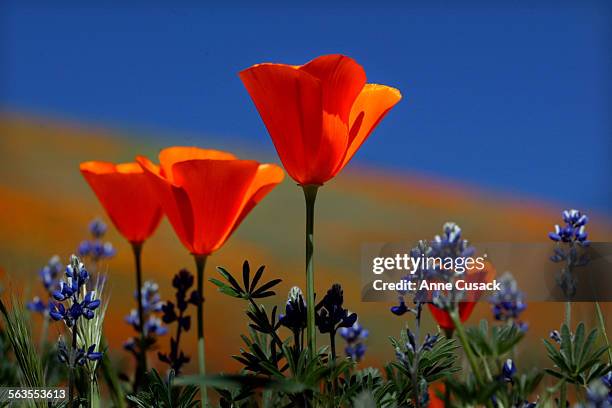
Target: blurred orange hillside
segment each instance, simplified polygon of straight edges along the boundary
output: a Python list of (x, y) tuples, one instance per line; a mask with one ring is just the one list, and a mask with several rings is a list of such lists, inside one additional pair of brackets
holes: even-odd
[[(315, 224), (317, 289), (320, 294), (336, 281), (344, 285), (346, 306), (359, 314), (360, 322), (371, 330), (365, 364), (379, 366), (395, 356), (387, 336), (397, 336), (408, 317), (399, 318), (388, 312), (390, 304), (360, 302), (360, 247), (362, 243), (381, 241), (413, 241), (432, 237), (439, 232), (443, 223), (452, 220), (461, 225), (465, 237), (473, 241), (545, 241), (547, 233), (559, 220), (562, 207), (428, 179), (410, 174), (398, 175), (348, 165), (349, 169), (319, 191)], [(154, 158), (163, 144), (160, 138), (30, 117), (3, 115), (0, 119), (0, 268), (5, 269), (8, 281), (2, 285), (27, 297), (40, 292), (37, 271), (55, 253), (65, 259), (87, 235), (87, 223), (98, 215), (109, 221), (78, 171), (79, 162), (87, 160), (130, 161), (138, 153)], [(304, 286), (304, 205), (302, 191), (288, 178), (260, 203), (224, 247), (208, 261), (207, 276), (215, 276), (214, 266), (221, 265), (238, 272), (245, 258), (254, 266), (265, 264), (268, 278), (281, 277), (283, 281), (271, 303), (284, 307), (287, 291), (294, 285)], [(228, 356), (241, 348), (239, 333), (246, 329), (242, 302), (219, 294), (207, 281), (205, 311), (208, 361), (211, 371), (232, 370), (239, 366)], [(119, 346), (132, 332), (122, 318), (135, 303), (132, 297), (134, 283), (132, 259), (129, 245), (111, 228), (106, 238), (115, 244), (119, 255), (107, 263), (111, 300), (105, 323), (106, 332), (115, 357), (129, 359)], [(163, 298), (173, 298), (169, 278), (182, 267), (193, 269), (193, 260), (177, 239), (165, 219), (157, 232), (144, 246), (144, 276), (160, 283)], [(531, 327), (521, 352), (532, 356), (531, 363), (543, 362), (544, 352), (539, 339), (560, 324), (562, 304), (530, 304), (525, 316)], [(612, 224), (600, 214), (591, 214), (590, 235), (595, 242), (612, 240)], [(235, 151), (242, 157), (278, 162), (277, 158), (236, 146), (220, 146), (215, 138), (216, 147)], [(576, 306), (574, 315), (594, 323), (590, 304)], [(469, 323), (491, 315), (485, 303), (478, 305)], [(195, 332), (189, 335), (189, 351), (195, 356)], [(209, 146), (210, 139), (204, 136), (197, 138), (198, 146)], [(431, 331), (435, 326), (428, 316), (425, 328)], [(160, 341), (159, 346), (165, 350), (168, 346), (167, 338)], [(57, 323), (51, 330), (54, 336), (58, 329)]]

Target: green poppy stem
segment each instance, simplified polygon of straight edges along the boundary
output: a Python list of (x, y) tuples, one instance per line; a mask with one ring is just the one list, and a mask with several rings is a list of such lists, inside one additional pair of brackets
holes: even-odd
[(473, 353), (463, 325), (461, 322), (457, 309), (456, 308), (449, 313), (452, 320), (456, 329), (457, 334), (462, 345), (467, 358), (471, 368), (476, 380), (479, 384), (483, 384), (480, 369), (478, 365), (477, 361)]
[(135, 384), (135, 389), (138, 389), (142, 381), (147, 370), (147, 363), (146, 356), (144, 326), (145, 326), (144, 317), (144, 312), (142, 302), (142, 267), (141, 263), (142, 243), (132, 242), (132, 248), (135, 262), (136, 278), (136, 286), (137, 300), (139, 325), (140, 343), (136, 373)]
[[(204, 280), (204, 273), (207, 257), (206, 255), (198, 255), (194, 254), (197, 272), (197, 289), (199, 297), (199, 302), (197, 308), (197, 316), (198, 324), (197, 328), (198, 342), (197, 349), (198, 347), (198, 367), (200, 376), (204, 376), (206, 374), (205, 363), (205, 346), (203, 314), (204, 292), (203, 284)], [(201, 401), (201, 406), (206, 408), (208, 402), (206, 385), (200, 385)]]
[(313, 255), (314, 251), (314, 210), (317, 192), (319, 187), (318, 185), (306, 185), (302, 186), (304, 193), (306, 205), (306, 269), (307, 291), (307, 344), (313, 354), (316, 353), (316, 338), (315, 315), (314, 273)]

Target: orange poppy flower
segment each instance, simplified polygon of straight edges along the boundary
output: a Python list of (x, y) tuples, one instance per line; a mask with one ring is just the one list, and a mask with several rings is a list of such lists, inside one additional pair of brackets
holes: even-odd
[(342, 55), (325, 55), (317, 58), (301, 66), (268, 63), (255, 65), (243, 71), (239, 75), (256, 106), (267, 128), (282, 162), (289, 175), (301, 185), (321, 185), (332, 178), (342, 170), (372, 131), (385, 115), (402, 97), (397, 89), (386, 86), (366, 83), (366, 75), (362, 67), (350, 58)]
[(137, 160), (145, 171), (163, 209), (183, 245), (193, 254), (208, 255), (220, 248), (245, 217), (263, 197), (282, 181), (284, 174), (281, 168), (273, 164), (260, 164), (256, 161), (240, 160), (230, 153), (193, 147), (171, 147), (162, 150), (159, 155), (160, 166), (155, 165), (145, 157), (139, 156)]
[(152, 235), (159, 223), (163, 213), (156, 196), (148, 183), (147, 177), (138, 163), (115, 164), (106, 162), (94, 161), (80, 163), (80, 171), (94, 192), (115, 226), (126, 239), (133, 243), (142, 243)]
[[(458, 302), (458, 309), (460, 321), (465, 322), (470, 316), (475, 308), (476, 304), (482, 293), (481, 291), (466, 291), (464, 301)], [(493, 278), (495, 274), (495, 269), (492, 263), (488, 261), (485, 261), (483, 269), (469, 271), (465, 279), (466, 283), (490, 282)], [(427, 305), (432, 315), (440, 327), (442, 329), (447, 331), (455, 329), (455, 326), (448, 312), (430, 303)]]
[[(448, 331), (449, 330), (454, 330), (455, 326), (451, 318), (450, 314), (446, 311), (437, 307), (430, 303), (428, 306), (431, 313), (434, 318), (442, 330)], [(458, 305), (459, 317), (461, 322), (465, 322), (470, 316), (472, 312), (476, 305), (476, 302), (459, 302)]]

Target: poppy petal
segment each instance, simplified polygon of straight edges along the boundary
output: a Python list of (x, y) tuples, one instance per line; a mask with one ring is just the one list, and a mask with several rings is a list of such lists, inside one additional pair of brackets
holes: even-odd
[(459, 313), (460, 321), (463, 322), (467, 320), (471, 315), (476, 305), (476, 302), (468, 301), (464, 301), (466, 302), (460, 302), (459, 305)]
[(360, 93), (352, 107), (350, 117), (349, 145), (347, 149), (346, 154), (339, 170), (343, 168), (349, 161), (374, 129), (392, 107), (399, 102), (402, 97), (398, 89), (382, 85), (372, 84), (367, 84)]
[(239, 216), (243, 200), (257, 172), (259, 165), (256, 161), (238, 160), (189, 160), (173, 164), (172, 170), (175, 181), (188, 196), (193, 212), (194, 229), (193, 236), (193, 248), (195, 254), (210, 254), (221, 246), (233, 228), (235, 221)]
[(233, 229), (229, 232), (228, 236), (232, 234), (246, 216), (273, 188), (283, 180), (284, 176), (284, 172), (280, 167), (273, 164), (260, 164), (253, 181), (243, 201), (243, 206), (239, 215), (235, 221)]
[(204, 149), (196, 147), (186, 146), (173, 146), (161, 150), (158, 157), (159, 157), (160, 165), (165, 177), (172, 182), (173, 180), (172, 167), (175, 163), (183, 161), (198, 159), (232, 160), (237, 158), (231, 153), (210, 149)]
[(322, 132), (322, 96), (321, 81), (310, 74), (295, 67), (281, 64), (259, 64), (240, 72), (239, 75), (251, 97), (273, 141), (280, 158), (287, 172), (300, 184), (311, 182), (310, 173), (316, 169), (320, 161), (315, 157), (321, 144)]
[(323, 118), (322, 119), (322, 133), (318, 143), (313, 141), (313, 150), (316, 146), (316, 152), (311, 152), (317, 164), (316, 168), (311, 170), (310, 176), (314, 184), (322, 184), (335, 176), (345, 154), (349, 141), (348, 127), (351, 108), (366, 83), (366, 75), (362, 66), (352, 59), (343, 55), (336, 54), (321, 56), (298, 68), (312, 75), (321, 81)]
[(137, 156), (136, 160), (140, 165), (147, 176), (147, 181), (156, 193), (157, 199), (173, 228), (179, 239), (190, 252), (194, 253), (193, 242), (193, 213), (189, 199), (184, 191), (180, 187), (173, 184), (162, 176), (161, 169), (144, 156)]
[(336, 54), (334, 55), (327, 55), (316, 58), (299, 68), (301, 70), (309, 73), (321, 81), (322, 95), (323, 93), (322, 106), (325, 113), (339, 116), (342, 121), (348, 125), (352, 106), (366, 83), (366, 75), (362, 66), (352, 59), (343, 55)]
[(128, 163), (116, 165), (112, 163), (91, 161), (80, 164), (80, 171), (92, 189), (113, 223), (122, 235), (131, 242), (142, 242), (152, 235), (159, 223), (163, 214), (162, 210), (154, 193), (147, 181), (147, 177), (137, 163)]
[(450, 330), (454, 329), (454, 325), (450, 316), (448, 312), (430, 303), (429, 302), (428, 306), (431, 313), (434, 318), (441, 329), (446, 330)]
[[(429, 302), (428, 306), (431, 313), (441, 329), (446, 330), (454, 330), (455, 326), (449, 313)], [(465, 322), (470, 316), (472, 312), (476, 305), (476, 302), (464, 301), (466, 302), (459, 302), (457, 306), (459, 311), (459, 317), (461, 322)]]

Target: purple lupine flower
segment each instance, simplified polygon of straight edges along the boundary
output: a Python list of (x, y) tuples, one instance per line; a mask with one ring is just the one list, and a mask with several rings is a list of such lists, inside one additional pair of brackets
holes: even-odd
[(558, 330), (554, 330), (550, 332), (549, 337), (558, 344), (562, 343), (561, 342), (561, 338), (560, 334)]
[[(167, 331), (163, 326), (161, 320), (156, 316), (161, 312), (164, 305), (159, 294), (159, 285), (152, 281), (145, 281), (140, 292), (142, 299), (143, 317), (145, 321), (144, 332), (145, 336), (149, 335), (153, 336), (165, 334)], [(137, 333), (140, 328), (140, 323), (137, 309), (131, 309), (130, 313), (125, 317), (125, 321), (132, 326)], [(137, 300), (138, 298), (138, 292), (136, 290), (133, 297)]]
[(91, 234), (94, 238), (102, 238), (105, 234), (107, 230), (107, 226), (102, 220), (98, 219), (94, 219), (89, 225), (89, 230)]
[(94, 219), (90, 224), (89, 227), (90, 234), (92, 235), (92, 239), (88, 239), (81, 241), (77, 248), (77, 253), (81, 258), (89, 257), (92, 261), (97, 262), (101, 260), (110, 258), (116, 255), (116, 250), (110, 242), (103, 242), (102, 239), (107, 231), (107, 227), (105, 223), (98, 219)]
[(609, 374), (601, 378), (593, 381), (589, 385), (586, 392), (586, 404), (581, 405), (580, 407), (589, 408), (608, 408), (612, 407), (612, 392), (609, 383)]
[[(409, 293), (405, 291), (398, 291), (398, 297), (399, 305), (391, 307), (390, 311), (397, 316), (401, 316), (409, 311), (417, 314), (420, 307), (419, 304), (427, 301), (427, 290), (417, 290)], [(402, 278), (407, 281), (414, 281), (416, 284), (432, 275), (435, 275), (435, 271), (427, 269), (426, 265), (419, 264), (419, 267), (412, 273)], [(428, 241), (420, 240), (417, 245), (417, 246), (411, 249), (410, 254), (411, 258), (415, 259), (423, 257), (428, 257), (432, 253), (432, 249)], [(405, 297), (410, 294), (412, 297), (412, 301), (418, 306), (415, 308), (409, 308), (406, 304)]]
[(327, 293), (322, 300), (316, 307), (316, 317), (315, 322), (321, 333), (329, 333), (334, 336), (339, 327), (350, 327), (357, 321), (357, 315), (354, 313), (350, 313), (347, 309), (343, 308), (343, 291), (340, 284), (334, 284), (327, 292)]
[(443, 227), (443, 235), (436, 235), (431, 243), (431, 252), (430, 256), (444, 258), (448, 258), (469, 257), (473, 255), (475, 251), (474, 247), (470, 246), (468, 241), (462, 238), (462, 232), (460, 227), (454, 222), (446, 222)]
[(565, 265), (556, 278), (557, 284), (561, 287), (567, 299), (573, 297), (576, 292), (576, 279), (573, 275), (573, 268), (586, 265), (589, 261), (589, 257), (586, 249), (590, 244), (586, 230), (586, 224), (590, 221), (586, 215), (575, 209), (562, 211), (562, 216), (565, 226), (555, 225), (555, 231), (548, 234), (549, 238), (556, 243), (553, 254), (549, 259), (556, 263), (563, 262)]
[(165, 335), (168, 331), (167, 327), (164, 326), (161, 319), (155, 316), (149, 316), (148, 320), (145, 324), (145, 334), (149, 336), (158, 336)]
[(103, 356), (103, 352), (95, 352), (96, 345), (94, 344), (89, 346), (86, 351), (84, 348), (75, 349), (73, 353), (71, 353), (63, 339), (58, 340), (58, 357), (59, 361), (72, 367), (79, 366), (84, 366), (89, 361), (97, 361), (101, 360)]
[[(144, 325), (143, 329), (144, 339), (144, 343), (142, 343), (139, 337), (130, 337), (124, 344), (124, 349), (131, 352), (137, 359), (141, 351), (144, 350), (144, 352), (155, 344), (157, 337), (165, 335), (168, 331), (161, 317), (165, 304), (161, 300), (159, 292), (159, 285), (152, 281), (145, 281), (140, 289), (140, 293), (142, 304)], [(134, 328), (135, 332), (140, 332), (140, 327), (141, 323), (139, 317), (138, 310), (135, 308), (130, 310), (129, 314), (125, 316), (125, 321)], [(139, 293), (135, 290), (134, 295), (134, 299), (138, 300)]]
[(518, 320), (521, 313), (526, 309), (527, 305), (524, 301), (523, 292), (519, 289), (516, 281), (510, 273), (507, 272), (499, 278), (501, 290), (492, 295), (489, 300), (492, 305), (492, 311), (495, 319), (499, 321), (511, 321), (522, 331), (526, 331), (528, 327), (526, 323)]
[(554, 241), (570, 243), (575, 242), (586, 247), (589, 243), (587, 234), (584, 226), (588, 223), (589, 219), (586, 215), (575, 209), (563, 211), (562, 215), (565, 225), (563, 226), (555, 225), (555, 231), (550, 233), (549, 234), (549, 238)]
[(346, 343), (345, 352), (346, 356), (357, 362), (361, 360), (365, 354), (367, 348), (364, 343), (370, 333), (365, 329), (356, 321), (351, 327), (344, 327), (340, 328), (339, 333)]
[(345, 352), (347, 356), (348, 357), (357, 362), (361, 361), (361, 360), (365, 354), (367, 348), (366, 347), (363, 343), (358, 343), (354, 345), (350, 345), (345, 348)]
[(405, 303), (404, 297), (402, 295), (398, 295), (399, 305), (391, 307), (390, 311), (394, 314), (398, 316), (401, 316), (408, 312), (409, 310)]
[(284, 314), (279, 314), (279, 322), (284, 326), (290, 329), (294, 334), (306, 328), (307, 322), (307, 309), (301, 289), (298, 287), (293, 287), (289, 292)]
[[(94, 318), (95, 312), (101, 305), (101, 301), (96, 298), (96, 291), (87, 291), (87, 283), (90, 275), (78, 256), (72, 255), (69, 263), (65, 269), (65, 278), (59, 281), (57, 288), (53, 293), (53, 297), (57, 302), (49, 302), (49, 317), (55, 321), (63, 321), (72, 331), (76, 330), (79, 319), (83, 317), (88, 320)], [(96, 345), (94, 344), (88, 346), (87, 350), (73, 348), (70, 352), (61, 338), (58, 344), (58, 359), (72, 367), (83, 365), (88, 361), (98, 361), (104, 353), (95, 351)]]
[[(64, 268), (58, 255), (51, 257), (47, 264), (39, 271), (39, 277), (48, 297), (51, 297), (59, 284), (58, 277)], [(35, 296), (32, 300), (26, 304), (27, 309), (34, 312), (44, 314), (48, 312), (49, 304), (38, 296)]]
[[(89, 275), (84, 265), (78, 257), (72, 254), (70, 263), (65, 269), (65, 280), (59, 280), (58, 289), (53, 292), (53, 298), (57, 301), (56, 303), (50, 302), (49, 309), (49, 314), (52, 319), (58, 321), (62, 319), (69, 328), (75, 325), (79, 318), (83, 316), (87, 319), (92, 319), (94, 316), (94, 312), (100, 305), (100, 300), (95, 298), (95, 292), (91, 291), (82, 291), (81, 288), (86, 287)], [(67, 307), (62, 303), (66, 301)], [(83, 292), (86, 295), (82, 296)]]
[(44, 313), (47, 309), (46, 303), (39, 298), (41, 297), (35, 296), (32, 300), (26, 304), (26, 308), (31, 311), (39, 313)]
[(502, 376), (504, 380), (508, 382), (512, 382), (517, 370), (514, 361), (511, 359), (507, 359), (502, 368)]
[(430, 335), (429, 332), (426, 336), (424, 341), (422, 345), (422, 349), (428, 351), (432, 349), (435, 344), (438, 340), (440, 335), (438, 334), (434, 335)]

